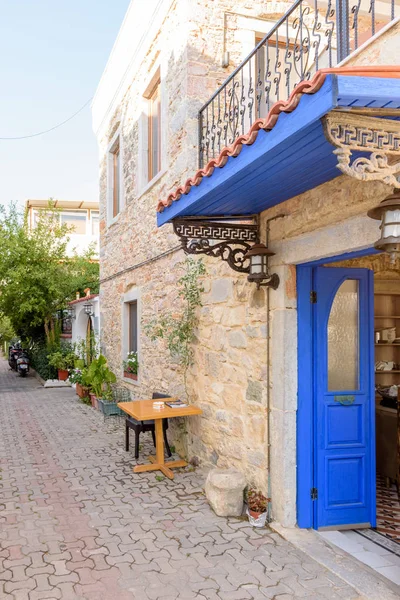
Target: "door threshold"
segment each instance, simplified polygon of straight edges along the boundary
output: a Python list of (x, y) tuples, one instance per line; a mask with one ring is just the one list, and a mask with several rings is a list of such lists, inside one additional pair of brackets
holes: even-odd
[(336, 531), (340, 530), (342, 531), (346, 530), (365, 529), (370, 529), (372, 524), (368, 523), (355, 523), (357, 524), (352, 524), (350, 525), (346, 524), (329, 526), (319, 527), (316, 531), (320, 532), (323, 531)]

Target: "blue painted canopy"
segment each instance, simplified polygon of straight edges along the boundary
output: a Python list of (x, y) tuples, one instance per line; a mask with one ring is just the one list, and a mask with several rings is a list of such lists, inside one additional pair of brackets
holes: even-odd
[(337, 159), (333, 152), (334, 148), (324, 137), (321, 118), (333, 109), (339, 107), (400, 108), (400, 79), (334, 75), (327, 76), (320, 90), (312, 95), (303, 95), (296, 109), (291, 113), (282, 113), (272, 131), (260, 130), (256, 140), (252, 145), (244, 146), (237, 157), (230, 157), (224, 168), (216, 168), (210, 177), (204, 177), (199, 186), (191, 188), (189, 192), (157, 215), (158, 227), (177, 217), (206, 215), (210, 216), (249, 215), (257, 213), (326, 182), (338, 176)]

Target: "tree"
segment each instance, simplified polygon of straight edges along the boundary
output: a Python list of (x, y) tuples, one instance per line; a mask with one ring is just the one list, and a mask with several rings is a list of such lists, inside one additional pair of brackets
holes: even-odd
[(28, 227), (27, 214), (18, 210), (15, 204), (0, 207), (0, 312), (8, 317), (15, 332), (20, 336), (27, 337), (36, 336), (38, 331), (45, 332), (48, 338), (54, 330), (54, 316), (57, 310), (65, 308), (68, 301), (74, 299), (76, 291), (82, 291), (88, 286), (97, 293), (99, 284), (99, 264), (93, 260), (93, 249), (89, 248), (84, 256), (75, 255), (70, 258), (67, 253), (68, 235), (71, 230), (68, 226), (60, 224), (59, 215), (50, 201), (48, 209), (40, 212), (36, 225), (32, 230)]

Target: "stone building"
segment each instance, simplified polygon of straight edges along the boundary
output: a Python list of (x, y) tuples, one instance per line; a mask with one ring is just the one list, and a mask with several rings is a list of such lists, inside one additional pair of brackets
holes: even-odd
[[(372, 17), (361, 4), (352, 24), (327, 8), (330, 3), (300, 2), (162, 0), (132, 1), (93, 101), (93, 122), (100, 149), (100, 192), (101, 344), (112, 368), (137, 399), (149, 396), (154, 390), (182, 397), (185, 393), (181, 371), (161, 341), (151, 342), (144, 328), (157, 315), (181, 309), (176, 283), (185, 255), (181, 247), (190, 239), (207, 238), (207, 227), (196, 229), (199, 215), (224, 220), (207, 222), (214, 234), (208, 237), (211, 246), (232, 233), (226, 221), (237, 216), (248, 240), (265, 242), (274, 253), (268, 269), (280, 277), (278, 289), (257, 286), (219, 257), (202, 254), (207, 270), (194, 348), (195, 360), (188, 377), (188, 399), (203, 409), (203, 415), (173, 429), (176, 447), (183, 454), (198, 458), (204, 465), (233, 466), (244, 472), (248, 482), (271, 497), (272, 516), (284, 525), (319, 526), (375, 522), (373, 446), (365, 446), (365, 436), (373, 430), (373, 410), (342, 405), (339, 390), (336, 405), (348, 413), (334, 412), (334, 436), (346, 414), (363, 439), (350, 439), (354, 433), (345, 427), (349, 439), (325, 442), (339, 453), (336, 459), (321, 453), (321, 462), (332, 460), (326, 472), (313, 462), (318, 453), (318, 423), (314, 414), (314, 371), (318, 362), (312, 340), (315, 326), (310, 301), (315, 267), (337, 261), (347, 270), (355, 267), (342, 262), (370, 254), (379, 234), (378, 222), (367, 217), (367, 211), (393, 191), (395, 170), (388, 166), (363, 177), (345, 162), (347, 147), (338, 140), (337, 129), (371, 127), (371, 118), (397, 116), (400, 105), (400, 89), (398, 59), (400, 26), (390, 2)], [(122, 362), (132, 348), (139, 354), (138, 381), (124, 378)], [(372, 145), (350, 148), (360, 158), (377, 149)], [(337, 472), (343, 468), (347, 479), (359, 482), (353, 487), (343, 486)], [(329, 509), (347, 502), (353, 503), (345, 516)], [(369, 320), (359, 338), (365, 340), (373, 324)], [(250, 217), (257, 230), (247, 228), (243, 216)], [(372, 261), (377, 271), (384, 272), (387, 265)], [(235, 244), (226, 247), (248, 249), (249, 243)], [(352, 112), (356, 122), (339, 120)], [(338, 155), (343, 156), (342, 173), (337, 169)], [(320, 71), (340, 61), (339, 69)], [(172, 221), (183, 235), (183, 240), (174, 233)], [(369, 309), (370, 287), (363, 306)], [(369, 403), (375, 398), (369, 381)], [(392, 142), (390, 160), (398, 153)], [(360, 372), (366, 373), (371, 364), (364, 363)], [(331, 492), (330, 476), (339, 495)], [(342, 445), (354, 453), (346, 457)], [(143, 36), (131, 35), (139, 28)], [(258, 50), (245, 60), (258, 43)]]

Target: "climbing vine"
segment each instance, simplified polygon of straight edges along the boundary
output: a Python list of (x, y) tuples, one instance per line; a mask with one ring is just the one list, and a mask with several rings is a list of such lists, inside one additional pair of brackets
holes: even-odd
[(196, 260), (190, 257), (186, 257), (184, 262), (177, 266), (184, 267), (184, 274), (177, 281), (178, 295), (183, 300), (183, 311), (179, 314), (168, 312), (153, 320), (144, 328), (152, 341), (159, 339), (164, 339), (172, 359), (177, 361), (182, 368), (185, 388), (187, 396), (187, 375), (189, 367), (193, 364), (194, 353), (193, 349), (194, 331), (198, 321), (197, 308), (202, 306), (201, 294), (205, 291), (202, 282), (198, 279), (205, 274), (206, 270), (202, 259)]

